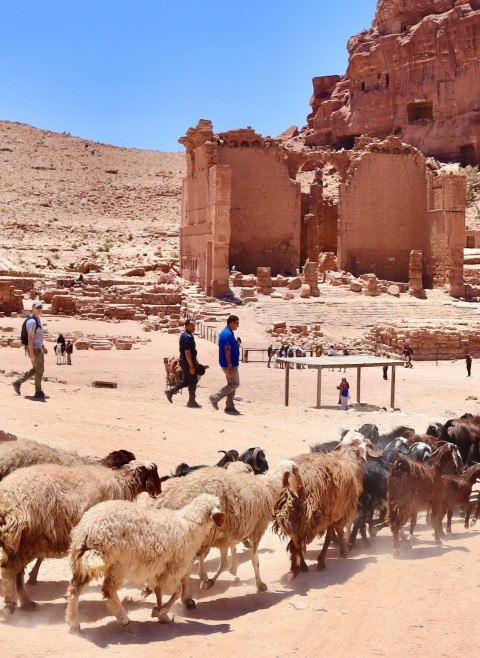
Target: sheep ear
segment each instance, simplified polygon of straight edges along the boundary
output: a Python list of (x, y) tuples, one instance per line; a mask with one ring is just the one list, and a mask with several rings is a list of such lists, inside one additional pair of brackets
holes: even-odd
[(221, 528), (224, 522), (225, 516), (224, 514), (218, 511), (213, 511), (211, 515), (212, 518), (217, 527)]

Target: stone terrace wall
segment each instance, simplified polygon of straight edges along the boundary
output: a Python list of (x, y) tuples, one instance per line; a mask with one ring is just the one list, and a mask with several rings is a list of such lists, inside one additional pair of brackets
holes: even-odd
[(401, 326), (390, 323), (381, 323), (372, 328), (370, 332), (365, 336), (364, 343), (367, 351), (379, 354), (384, 353), (402, 355), (404, 341), (408, 341), (414, 351), (413, 360), (448, 360), (454, 358), (464, 358), (467, 349), (474, 358), (480, 357), (480, 327), (467, 321), (454, 327), (445, 328), (441, 319), (426, 322), (411, 323)]

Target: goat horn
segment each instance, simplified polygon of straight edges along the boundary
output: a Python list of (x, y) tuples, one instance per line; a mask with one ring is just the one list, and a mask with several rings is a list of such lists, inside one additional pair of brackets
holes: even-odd
[(252, 465), (254, 470), (257, 471), (258, 469), (257, 459), (259, 451), (262, 449), (258, 447), (257, 446), (254, 450), (252, 457)]

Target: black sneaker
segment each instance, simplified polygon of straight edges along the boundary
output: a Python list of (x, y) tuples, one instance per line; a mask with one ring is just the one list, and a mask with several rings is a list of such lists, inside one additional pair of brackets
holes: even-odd
[(241, 415), (241, 412), (239, 411), (235, 408), (228, 408), (230, 409), (225, 409), (225, 413), (231, 415), (236, 416)]
[(168, 401), (172, 404), (173, 402), (173, 392), (169, 389), (168, 389), (164, 391)]
[(201, 408), (201, 405), (195, 401), (190, 401), (185, 405), (189, 408)]
[(210, 394), (208, 400), (209, 398), (210, 403), (215, 410), (219, 410), (218, 404), (213, 394), (211, 396)]
[(12, 382), (12, 386), (17, 395), (21, 395), (20, 389), (21, 387), (21, 383), (17, 381)]
[(43, 391), (36, 391), (33, 397), (36, 399), (45, 399), (45, 395)]

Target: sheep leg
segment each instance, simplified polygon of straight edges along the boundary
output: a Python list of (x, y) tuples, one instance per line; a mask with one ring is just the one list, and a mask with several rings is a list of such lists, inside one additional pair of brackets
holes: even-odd
[[(317, 570), (325, 570), (325, 559), (328, 548), (332, 540), (333, 534), (334, 534), (334, 530), (333, 526), (329, 526), (327, 529), (323, 546), (321, 551), (317, 559)], [(343, 532), (342, 534), (342, 540), (343, 538)]]
[(168, 613), (170, 610), (174, 602), (179, 598), (181, 593), (181, 589), (177, 589), (172, 595), (168, 601), (163, 605), (161, 605), (162, 594), (161, 591), (161, 587), (155, 587), (154, 589), (157, 599), (157, 605), (153, 608), (152, 613), (152, 617), (157, 616), (159, 623), (169, 623), (174, 620), (172, 620), (168, 617)]
[(68, 587), (66, 596), (67, 600), (66, 619), (70, 632), (76, 632), (80, 631), (80, 626), (78, 612), (79, 597), (81, 592), (85, 585), (89, 582), (89, 578), (82, 579), (75, 574)]
[(185, 577), (181, 581), (181, 600), (186, 609), (192, 609), (196, 608), (196, 604), (190, 593), (190, 570)]
[(255, 538), (250, 537), (249, 540), (251, 555), (251, 559), (255, 575), (257, 591), (266, 591), (268, 588), (266, 584), (262, 580), (260, 574), (259, 567), (259, 563), (258, 550), (259, 540)]
[(29, 577), (27, 581), (28, 584), (33, 585), (37, 584), (38, 580), (38, 575), (39, 569), (43, 560), (43, 558), (38, 558), (35, 563), (30, 572), (29, 573)]
[[(212, 578), (208, 578), (203, 566), (202, 574), (200, 577), (201, 579), (200, 588), (207, 590), (213, 587), (220, 574), (225, 570), (227, 563), (228, 548), (223, 547), (219, 548), (220, 554), (220, 564), (218, 569), (216, 573)], [(200, 558), (201, 562), (200, 563), (202, 566), (202, 558)], [(199, 576), (201, 571), (199, 568)]]
[(347, 557), (347, 553), (348, 553), (345, 543), (344, 532), (344, 527), (340, 525), (335, 526), (335, 530), (338, 536), (339, 540), (339, 544), (340, 556), (343, 557)]
[(469, 527), (469, 523), (470, 517), (472, 510), (472, 506), (470, 502), (469, 501), (464, 505), (465, 513), (465, 519), (464, 526), (467, 530)]
[(5, 604), (5, 609), (8, 614), (12, 616), (17, 606), (17, 598), (16, 575), (12, 568), (1, 567), (1, 572), (3, 588), (3, 593)]
[(231, 559), (229, 572), (234, 576), (236, 577), (238, 568), (238, 555), (236, 550), (236, 546), (235, 544), (230, 547), (231, 555)]
[(109, 611), (116, 617), (118, 622), (123, 626), (129, 625), (130, 620), (118, 597), (118, 590), (122, 583), (122, 581), (120, 577), (112, 571), (106, 573), (106, 575), (103, 583), (102, 590), (103, 595), (106, 601), (106, 605)]
[(37, 604), (33, 601), (29, 597), (25, 587), (24, 576), (24, 570), (22, 569), (16, 576), (16, 584), (18, 600), (20, 606), (23, 610), (30, 611), (37, 609)]

